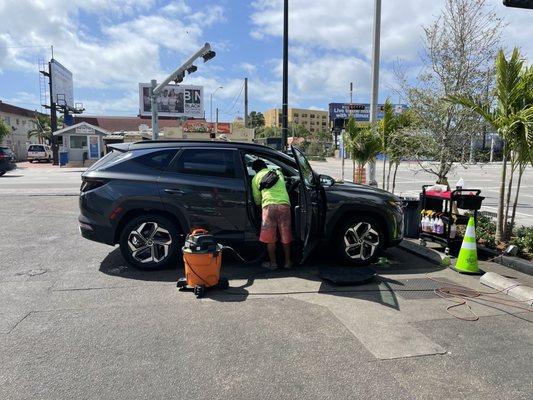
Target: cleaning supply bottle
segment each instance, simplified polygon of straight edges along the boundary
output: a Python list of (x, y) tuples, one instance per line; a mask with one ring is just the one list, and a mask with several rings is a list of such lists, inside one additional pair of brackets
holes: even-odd
[(438, 231), (435, 233), (439, 234), (443, 234), (444, 232), (444, 224), (441, 218), (440, 217), (437, 221), (436, 230)]
[(449, 237), (452, 239), (456, 238), (457, 228), (455, 223), (452, 223), (451, 227), (450, 225), (450, 230)]

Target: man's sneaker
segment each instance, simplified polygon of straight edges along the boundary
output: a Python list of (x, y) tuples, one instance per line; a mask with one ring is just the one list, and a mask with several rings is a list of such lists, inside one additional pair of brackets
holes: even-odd
[(278, 268), (278, 266), (274, 264), (272, 264), (268, 261), (264, 261), (261, 266), (266, 269), (271, 270), (277, 270)]
[(292, 261), (288, 261), (284, 264), (284, 268), (287, 269), (289, 269), (293, 267), (293, 263)]

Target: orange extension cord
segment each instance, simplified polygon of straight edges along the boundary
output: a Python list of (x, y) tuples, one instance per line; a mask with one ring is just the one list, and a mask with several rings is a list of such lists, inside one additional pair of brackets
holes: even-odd
[[(521, 303), (529, 302), (533, 299), (525, 300), (516, 300), (504, 299), (494, 296), (520, 285), (521, 284), (515, 284), (501, 290), (493, 292), (478, 291), (464, 286), (439, 280), (431, 277), (426, 274), (426, 278), (430, 280), (447, 286), (433, 290), (436, 295), (444, 299), (456, 303), (447, 307), (446, 310), (449, 314), (461, 320), (470, 321), (476, 321), (480, 318), (472, 309), (469, 302), (476, 298), (486, 302), (516, 308), (528, 312), (533, 312), (533, 308), (528, 305), (522, 305)], [(461, 306), (466, 306), (471, 316), (461, 316), (451, 311), (453, 309)], [(479, 304), (488, 305), (481, 302)]]

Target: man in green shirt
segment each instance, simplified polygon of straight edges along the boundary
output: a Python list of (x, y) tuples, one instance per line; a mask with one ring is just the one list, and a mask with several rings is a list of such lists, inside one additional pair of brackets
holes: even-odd
[(260, 190), (260, 185), (261, 181), (269, 171), (265, 162), (260, 159), (256, 159), (252, 165), (252, 169), (257, 172), (252, 181), (252, 188), (254, 200), (256, 204), (262, 207), (262, 220), (260, 237), (260, 241), (266, 244), (270, 261), (263, 263), (263, 267), (273, 270), (277, 269), (276, 250), (277, 232), (279, 231), (281, 242), (283, 246), (285, 258), (284, 268), (288, 268), (292, 267), (290, 248), (290, 244), (292, 241), (290, 199), (285, 184), (285, 180), (282, 171), (278, 169), (275, 170), (279, 177), (276, 183), (271, 187)]

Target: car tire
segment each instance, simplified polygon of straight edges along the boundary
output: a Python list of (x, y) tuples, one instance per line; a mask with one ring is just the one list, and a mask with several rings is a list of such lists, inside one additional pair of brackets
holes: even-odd
[(173, 222), (167, 218), (156, 214), (146, 214), (134, 218), (125, 224), (120, 234), (119, 243), (121, 252), (125, 260), (132, 266), (138, 269), (145, 270), (156, 270), (176, 266), (178, 257), (181, 253), (180, 232)]
[(375, 218), (364, 216), (354, 216), (339, 225), (335, 238), (335, 247), (338, 259), (345, 264), (355, 266), (365, 266), (376, 262), (384, 248), (384, 231), (382, 226)]
[(8, 171), (0, 171), (0, 176), (2, 176)]
[(28, 159), (29, 163), (33, 163), (34, 160), (32, 159), (33, 160), (29, 160)]

